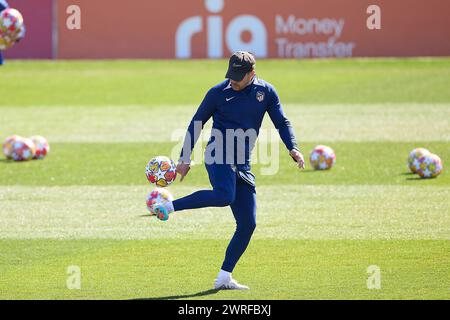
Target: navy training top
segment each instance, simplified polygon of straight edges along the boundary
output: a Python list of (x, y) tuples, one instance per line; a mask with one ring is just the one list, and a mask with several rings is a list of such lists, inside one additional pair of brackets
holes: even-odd
[[(205, 161), (208, 165), (208, 155), (212, 155), (217, 163), (227, 163), (234, 164), (240, 170), (250, 170), (250, 163), (251, 153), (265, 114), (268, 113), (283, 142), (288, 150), (298, 149), (293, 128), (285, 115), (276, 90), (271, 84), (255, 76), (250, 85), (238, 92), (231, 88), (231, 82), (227, 79), (209, 90), (192, 119), (189, 125), (181, 153), (180, 160), (189, 163), (191, 153), (205, 123), (212, 117), (213, 121), (211, 136), (205, 151)], [(237, 138), (239, 131), (249, 133), (244, 140)], [(223, 139), (223, 144), (217, 139), (220, 134)], [(235, 136), (229, 135), (236, 131)], [(230, 142), (234, 143), (231, 150)]]

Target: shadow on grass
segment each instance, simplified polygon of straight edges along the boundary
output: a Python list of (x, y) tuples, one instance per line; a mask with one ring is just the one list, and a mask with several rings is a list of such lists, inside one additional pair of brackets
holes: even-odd
[(304, 169), (299, 172), (304, 173), (315, 173), (328, 172), (331, 170), (322, 170), (308, 169)]
[(430, 179), (426, 179), (422, 178), (416, 174), (412, 172), (406, 172), (399, 175), (404, 176), (409, 176), (405, 179), (408, 181), (419, 181), (428, 180)]
[(131, 299), (134, 300), (172, 300), (183, 299), (199, 297), (215, 294), (221, 290), (215, 289), (211, 289), (209, 290), (203, 291), (195, 293), (182, 295), (167, 296), (157, 297), (147, 298), (143, 298)]
[(422, 181), (431, 180), (434, 178), (422, 178), (419, 176), (415, 177), (411, 177), (406, 179), (406, 180), (413, 181)]
[(16, 161), (11, 159), (1, 158), (0, 159), (0, 164), (18, 164), (27, 163), (31, 163), (36, 161), (35, 159), (22, 161)]

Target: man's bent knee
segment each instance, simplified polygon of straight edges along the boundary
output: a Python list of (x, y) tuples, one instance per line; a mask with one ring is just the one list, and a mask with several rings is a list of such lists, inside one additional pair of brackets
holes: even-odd
[(234, 192), (227, 191), (221, 190), (215, 190), (215, 191), (217, 198), (218, 206), (228, 206), (232, 204), (234, 202), (235, 196)]
[(242, 223), (238, 223), (237, 228), (237, 232), (245, 233), (250, 235), (253, 234), (253, 233), (256, 228), (256, 222), (255, 222), (251, 221), (253, 222)]

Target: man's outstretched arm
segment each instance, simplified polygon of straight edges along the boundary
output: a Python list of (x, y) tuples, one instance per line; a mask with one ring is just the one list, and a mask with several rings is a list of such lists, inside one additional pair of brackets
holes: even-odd
[(273, 90), (271, 99), (269, 102), (268, 113), (276, 129), (278, 130), (280, 137), (288, 150), (290, 155), (297, 163), (300, 168), (304, 169), (305, 167), (304, 158), (297, 144), (294, 131), (292, 126), (290, 122), (286, 117), (284, 113), (278, 96), (275, 90)]
[(195, 145), (206, 122), (210, 119), (214, 112), (216, 108), (213, 91), (209, 90), (199, 107), (197, 111), (194, 115), (188, 127), (176, 171), (181, 175), (180, 181), (183, 181), (184, 177), (188, 172), (190, 168), (190, 160), (192, 151)]

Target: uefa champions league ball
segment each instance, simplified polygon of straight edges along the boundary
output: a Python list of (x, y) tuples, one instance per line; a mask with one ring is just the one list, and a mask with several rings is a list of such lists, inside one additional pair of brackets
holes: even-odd
[(47, 140), (44, 137), (40, 136), (33, 136), (29, 138), (34, 142), (36, 149), (35, 155), (34, 155), (33, 159), (43, 159), (49, 153), (50, 149), (50, 147)]
[(12, 38), (1, 29), (0, 30), (0, 51), (1, 51), (5, 50), (13, 46), (15, 42)]
[(24, 24), (24, 22), (22, 14), (16, 9), (12, 8), (8, 8), (2, 11), (1, 10), (0, 19), (0, 28), (1, 30), (9, 33), (10, 35), (19, 34)]
[(321, 145), (317, 145), (313, 150), (310, 155), (310, 163), (312, 167), (316, 170), (328, 170), (332, 168), (336, 161), (336, 156), (334, 152), (330, 147)]
[(153, 205), (157, 203), (163, 203), (169, 201), (173, 201), (173, 197), (172, 195), (167, 189), (163, 188), (156, 187), (153, 191), (148, 194), (147, 197), (146, 202), (147, 208), (151, 215), (156, 215), (156, 214), (153, 209)]
[(419, 164), (419, 159), (424, 156), (427, 155), (432, 154), (427, 149), (423, 148), (417, 148), (413, 150), (409, 153), (408, 160), (408, 166), (411, 172), (413, 173), (417, 173), (420, 163)]
[(34, 157), (36, 150), (36, 149), (35, 145), (33, 141), (27, 138), (21, 138), (16, 140), (13, 144), (13, 146), (12, 159), (16, 161), (26, 161), (30, 160)]
[(12, 159), (13, 157), (14, 143), (18, 140), (23, 138), (17, 135), (13, 135), (11, 136), (6, 138), (2, 146), (2, 149), (4, 154), (7, 159)]
[(419, 166), (417, 172), (418, 175), (422, 178), (434, 178), (438, 176), (442, 171), (443, 169), (443, 165), (441, 159), (437, 155), (429, 153), (430, 154), (425, 155), (418, 159)]
[(176, 178), (176, 166), (174, 162), (170, 158), (163, 156), (159, 156), (154, 158), (149, 161), (146, 167), (146, 175), (147, 179), (150, 183), (154, 184), (159, 187), (165, 187), (171, 184)]
[(11, 8), (7, 8), (0, 13), (0, 50), (5, 50), (13, 46), (16, 41), (23, 35), (24, 31), (24, 23), (22, 15), (18, 10)]

